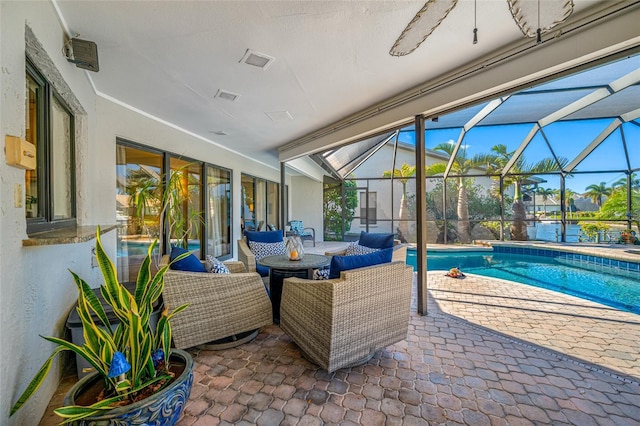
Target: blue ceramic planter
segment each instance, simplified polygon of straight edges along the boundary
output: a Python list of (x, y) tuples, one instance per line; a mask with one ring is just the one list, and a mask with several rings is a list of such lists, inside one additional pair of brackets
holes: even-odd
[[(172, 383), (161, 391), (144, 400), (126, 406), (115, 408), (102, 415), (88, 418), (71, 424), (79, 426), (116, 426), (133, 425), (170, 426), (175, 424), (179, 419), (183, 409), (189, 397), (193, 382), (193, 358), (185, 351), (174, 348), (171, 352), (171, 357), (175, 362), (180, 361), (185, 364), (185, 368), (181, 375)], [(103, 379), (96, 373), (92, 373), (81, 380), (73, 386), (65, 396), (63, 405), (74, 405), (76, 396), (95, 382)]]

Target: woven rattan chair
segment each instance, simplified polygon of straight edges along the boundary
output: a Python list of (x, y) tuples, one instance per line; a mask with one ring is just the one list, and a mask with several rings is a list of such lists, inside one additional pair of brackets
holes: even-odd
[(281, 305), (281, 327), (300, 348), (305, 357), (329, 372), (367, 362), (378, 350), (407, 338), (413, 275), (413, 269), (402, 261), (341, 272), (340, 278), (328, 280), (308, 280), (297, 278), (287, 278), (284, 282)]
[(254, 255), (251, 251), (245, 237), (243, 237), (237, 241), (238, 254), (237, 252), (238, 261), (242, 262), (248, 272), (256, 272), (256, 260)]
[[(402, 262), (406, 262), (407, 248), (407, 244), (400, 244), (399, 240), (395, 240), (394, 243), (393, 249), (392, 262), (396, 262), (398, 261)], [(333, 252), (325, 252), (325, 256), (336, 256), (334, 255), (343, 256), (346, 254), (346, 248), (341, 250)]]
[[(208, 343), (212, 349), (221, 349), (241, 344), (255, 337), (261, 327), (272, 324), (272, 312), (271, 303), (260, 276), (256, 272), (248, 273), (241, 262), (228, 260), (225, 264), (232, 274), (222, 274), (168, 270), (164, 279), (165, 283), (163, 297), (165, 305), (172, 309), (187, 302), (190, 306), (172, 319), (173, 342), (176, 348), (187, 348)], [(168, 256), (164, 256), (161, 264), (168, 263)]]

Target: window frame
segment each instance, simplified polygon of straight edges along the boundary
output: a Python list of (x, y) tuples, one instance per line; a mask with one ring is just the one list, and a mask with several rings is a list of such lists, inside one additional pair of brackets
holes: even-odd
[[(25, 213), (28, 234), (64, 228), (77, 227), (76, 184), (75, 129), (75, 115), (63, 97), (58, 94), (51, 82), (47, 80), (32, 61), (27, 56), (25, 70), (25, 84), (27, 74), (39, 85), (36, 110), (37, 116), (36, 124), (38, 127), (36, 144), (36, 175), (38, 200), (42, 200), (38, 205), (38, 213), (35, 217), (27, 218)], [(52, 109), (54, 98), (59, 105), (70, 117), (70, 145), (69, 158), (71, 175), (68, 189), (70, 193), (71, 217), (63, 219), (54, 219), (53, 193), (52, 136)]]

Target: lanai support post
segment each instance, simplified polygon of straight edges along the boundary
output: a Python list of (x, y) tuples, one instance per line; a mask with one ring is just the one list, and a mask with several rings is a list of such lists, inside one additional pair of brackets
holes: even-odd
[(427, 281), (426, 234), (426, 187), (425, 164), (425, 122), (420, 114), (415, 117), (415, 122), (416, 188), (416, 213), (417, 235), (417, 278), (417, 306), (418, 314), (425, 316), (427, 313)]
[(286, 204), (286, 185), (285, 162), (280, 162), (280, 206), (279, 229), (284, 231), (285, 228), (287, 207)]

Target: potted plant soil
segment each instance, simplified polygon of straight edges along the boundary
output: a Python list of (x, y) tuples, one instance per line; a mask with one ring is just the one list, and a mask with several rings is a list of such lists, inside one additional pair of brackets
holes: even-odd
[(151, 245), (138, 273), (135, 291), (132, 295), (118, 280), (114, 265), (103, 249), (98, 228), (96, 234), (96, 256), (104, 281), (100, 289), (104, 301), (111, 307), (119, 322), (116, 326), (110, 323), (103, 307), (93, 291), (85, 281), (71, 271), (78, 290), (78, 301), (77, 310), (82, 324), (85, 343), (80, 346), (56, 337), (44, 337), (49, 341), (58, 345), (11, 409), (11, 415), (17, 411), (41, 385), (49, 371), (54, 357), (60, 352), (70, 350), (84, 358), (95, 370), (71, 388), (64, 400), (65, 405), (54, 412), (63, 418), (64, 422), (79, 425), (136, 425), (172, 425), (177, 422), (190, 393), (193, 379), (193, 359), (187, 352), (171, 348), (171, 318), (188, 306), (183, 304), (170, 312), (165, 308), (154, 330), (149, 324), (154, 304), (162, 294), (165, 274), (170, 265), (163, 266), (155, 275), (151, 275), (151, 260), (155, 242)]

